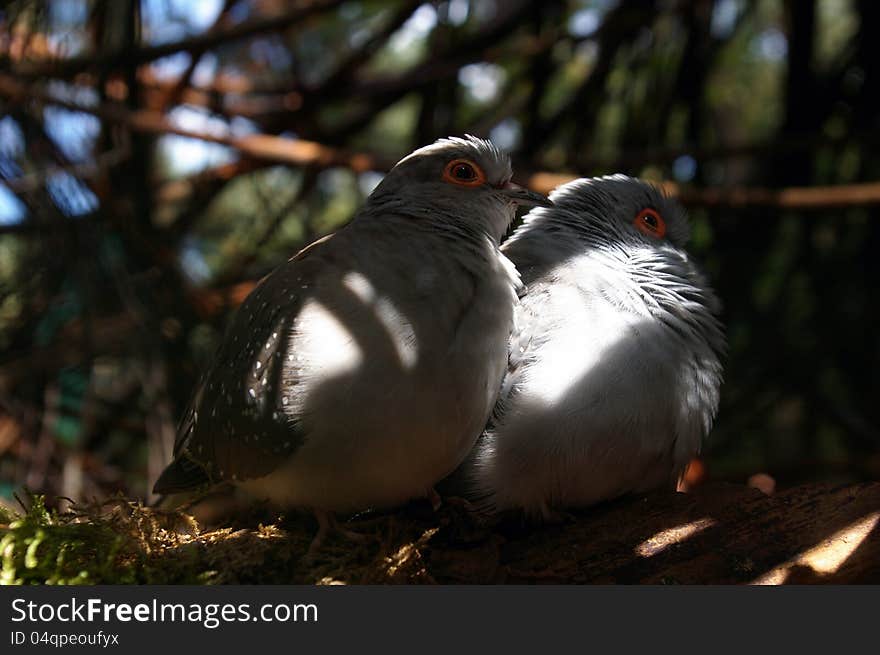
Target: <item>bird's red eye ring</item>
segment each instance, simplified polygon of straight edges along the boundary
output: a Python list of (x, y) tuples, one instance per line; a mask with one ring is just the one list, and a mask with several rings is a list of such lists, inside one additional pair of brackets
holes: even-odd
[(483, 184), (487, 181), (485, 174), (479, 166), (470, 160), (462, 159), (456, 159), (448, 163), (445, 168), (443, 174), (444, 181), (465, 186), (478, 186)]
[(649, 208), (645, 208), (638, 213), (634, 221), (634, 225), (639, 231), (648, 236), (659, 239), (663, 238), (666, 233), (666, 225), (664, 220), (656, 210)]

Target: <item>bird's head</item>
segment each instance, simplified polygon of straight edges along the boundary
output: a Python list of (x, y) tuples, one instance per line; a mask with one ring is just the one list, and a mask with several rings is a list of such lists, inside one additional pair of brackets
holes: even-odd
[(622, 174), (603, 177), (575, 180), (556, 188), (550, 195), (554, 207), (533, 209), (525, 218), (523, 224), (502, 248), (522, 272), (524, 281), (552, 267), (560, 271), (594, 271), (602, 281), (604, 294), (619, 298), (622, 305), (637, 305), (652, 313), (679, 317), (686, 314), (698, 322), (713, 323), (721, 305), (703, 275), (685, 249), (691, 231), (685, 212), (677, 202), (649, 183)]
[(372, 193), (370, 200), (419, 220), (471, 225), (480, 228), (498, 241), (506, 230), (514, 216), (517, 206), (549, 206), (550, 202), (543, 196), (512, 183), (512, 171), (509, 157), (489, 141), (468, 135), (463, 138), (453, 137), (441, 139), (412, 153), (400, 161), (386, 176)]
[(647, 182), (623, 175), (612, 175), (598, 178), (581, 178), (557, 187), (550, 195), (554, 208), (533, 210), (524, 221), (524, 228), (534, 227), (551, 231), (555, 228), (579, 235), (577, 241), (600, 247), (663, 251), (682, 250), (689, 239), (690, 229), (685, 212), (677, 202), (663, 194), (661, 190)]

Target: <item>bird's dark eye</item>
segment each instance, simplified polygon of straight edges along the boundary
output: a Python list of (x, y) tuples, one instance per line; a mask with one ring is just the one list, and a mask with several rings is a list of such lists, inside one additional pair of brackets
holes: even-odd
[(444, 170), (443, 179), (448, 182), (460, 185), (469, 186), (476, 186), (485, 183), (486, 177), (484, 173), (480, 167), (472, 161), (461, 159), (457, 159), (448, 163)]
[(666, 233), (666, 225), (664, 220), (656, 210), (649, 208), (645, 208), (638, 213), (634, 221), (634, 225), (639, 231), (648, 236), (659, 239), (664, 237)]
[(457, 164), (453, 169), (452, 174), (456, 179), (463, 180), (470, 180), (476, 178), (476, 173), (471, 165), (462, 163), (463, 164)]

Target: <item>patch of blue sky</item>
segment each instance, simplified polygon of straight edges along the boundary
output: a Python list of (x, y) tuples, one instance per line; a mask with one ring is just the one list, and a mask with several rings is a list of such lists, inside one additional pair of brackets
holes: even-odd
[(211, 270), (203, 254), (203, 246), (201, 240), (191, 236), (185, 238), (182, 242), (179, 256), (180, 264), (185, 274), (194, 284), (203, 284), (209, 280), (211, 276)]
[(82, 112), (56, 106), (49, 105), (43, 109), (43, 123), (45, 131), (65, 157), (72, 162), (85, 162), (93, 157), (96, 140), (100, 134), (101, 126), (100, 120), (95, 116)]
[(743, 8), (744, 4), (743, 0), (717, 0), (713, 5), (710, 30), (713, 36), (720, 39), (728, 38), (733, 32), (737, 19)]
[(10, 116), (0, 118), (0, 155), (11, 158), (18, 158), (24, 151), (24, 136), (18, 123)]
[(521, 126), (518, 120), (511, 118), (507, 118), (499, 123), (490, 131), (489, 136), (490, 140), (503, 150), (510, 151), (515, 150), (519, 144), (521, 137)]
[[(94, 150), (95, 142), (100, 133), (100, 120), (91, 114), (48, 104), (43, 111), (43, 122), (45, 131), (65, 157), (75, 162), (81, 162), (91, 158)], [(99, 100), (97, 92), (94, 88), (66, 83), (55, 79), (47, 85), (50, 93), (59, 99), (80, 104), (86, 107), (96, 106)]]
[(613, 0), (594, 0), (582, 3), (583, 7), (572, 12), (567, 24), (567, 28), (570, 35), (576, 38), (586, 38), (592, 36), (600, 26), (606, 13), (618, 3)]
[(0, 118), (0, 178), (10, 179), (21, 176), (23, 172), (18, 160), (24, 153), (24, 136), (17, 122), (11, 116)]
[[(186, 70), (191, 62), (191, 55), (186, 52), (179, 52), (156, 60), (151, 65), (151, 71), (158, 80), (165, 81), (176, 81)], [(213, 82), (218, 66), (217, 56), (212, 53), (204, 53), (199, 59), (193, 72), (192, 81), (196, 86), (205, 86)]]
[(449, 0), (446, 9), (446, 21), (451, 24), (458, 26), (463, 24), (467, 21), (471, 9), (469, 0)]
[(191, 59), (191, 55), (187, 52), (178, 52), (159, 59), (154, 61), (150, 67), (150, 70), (157, 79), (165, 81), (177, 79), (189, 66)]
[(4, 185), (0, 182), (0, 226), (14, 225), (20, 223), (26, 215), (27, 211), (25, 205)]
[(86, 34), (69, 31), (63, 31), (59, 32), (54, 32), (48, 35), (47, 39), (51, 50), (55, 56), (60, 58), (76, 56), (84, 52), (89, 42)]
[(567, 26), (569, 32), (573, 37), (582, 38), (590, 36), (596, 31), (600, 24), (602, 19), (602, 15), (600, 11), (594, 8), (586, 8), (573, 12), (569, 19)]
[(396, 52), (403, 52), (409, 49), (417, 42), (425, 38), (437, 24), (437, 12), (433, 5), (423, 3), (389, 40), (389, 47)]
[(678, 182), (688, 182), (694, 179), (697, 169), (697, 162), (691, 155), (681, 155), (675, 159), (672, 165), (673, 175)]
[(217, 74), (219, 65), (217, 57), (212, 53), (204, 53), (200, 58), (194, 69), (191, 79), (193, 84), (197, 86), (206, 86), (213, 82)]
[(88, 36), (84, 28), (87, 23), (89, 7), (85, 0), (56, 0), (47, 4), (48, 22), (50, 27), (47, 38), (51, 49), (55, 56), (62, 57), (74, 56), (83, 53), (89, 43)]
[(477, 63), (464, 66), (459, 70), (458, 81), (464, 86), (471, 97), (482, 103), (490, 102), (496, 98), (506, 77), (504, 69), (494, 64), (486, 63)]
[(12, 180), (23, 175), (23, 170), (16, 160), (4, 154), (0, 153), (0, 178), (8, 180)]
[(223, 6), (223, 0), (142, 0), (141, 5), (142, 28), (145, 41), (151, 45), (174, 42), (195, 34), (203, 33), (214, 24)]
[(761, 59), (776, 62), (782, 61), (786, 58), (788, 50), (788, 41), (784, 33), (778, 28), (772, 27), (762, 31), (755, 37), (750, 45), (751, 52)]
[[(191, 175), (207, 168), (234, 161), (237, 157), (235, 150), (223, 145), (199, 139), (175, 135), (165, 135), (158, 139), (157, 146), (168, 167), (168, 172), (171, 177)], [(253, 124), (243, 119), (235, 121), (233, 126), (203, 110), (185, 105), (174, 108), (169, 114), (169, 119), (177, 126), (184, 129), (206, 133), (215, 136), (241, 135), (254, 131)]]
[(229, 134), (236, 137), (258, 133), (259, 129), (256, 123), (249, 119), (241, 116), (236, 116), (231, 118), (228, 125)]
[(213, 136), (226, 136), (229, 132), (229, 124), (221, 118), (213, 115), (204, 109), (190, 105), (180, 105), (173, 108), (168, 114), (169, 121), (181, 129), (204, 132)]
[(48, 176), (46, 183), (46, 187), (53, 202), (66, 216), (77, 217), (91, 213), (98, 208), (98, 198), (82, 182), (67, 172), (61, 171)]
[(50, 24), (56, 29), (62, 29), (81, 25), (85, 23), (88, 17), (88, 11), (89, 9), (87, 0), (56, 0), (47, 4), (47, 8)]
[(160, 137), (158, 141), (158, 147), (163, 154), (168, 167), (168, 174), (172, 177), (180, 177), (195, 174), (207, 168), (228, 163), (236, 159), (235, 151), (229, 147), (193, 138), (173, 135)]
[(196, 3), (191, 0), (170, 0), (170, 4), (177, 7), (180, 14), (186, 16), (192, 29), (197, 32), (202, 32), (212, 27), (218, 18), (224, 4), (223, 0), (198, 0)]
[(76, 84), (72, 84), (59, 80), (52, 80), (47, 85), (47, 89), (50, 94), (61, 100), (78, 103), (90, 107), (97, 106), (99, 102), (98, 92), (95, 88)]

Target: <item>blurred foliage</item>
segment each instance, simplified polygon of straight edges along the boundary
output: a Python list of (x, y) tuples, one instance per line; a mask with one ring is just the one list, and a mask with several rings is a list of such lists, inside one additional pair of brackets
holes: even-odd
[[(816, 186), (880, 179), (878, 147), (880, 27), (877, 4), (868, 0), (679, 0), (502, 2), (498, 0), (298, 2), (274, 0), (16, 0), (0, 8), (0, 73), (80, 103), (158, 112), (178, 127), (216, 135), (275, 134), (394, 158), (440, 136), (469, 132), (490, 137), (513, 153), (517, 172), (564, 171), (587, 175), (617, 172), (677, 181), (686, 188)], [(0, 110), (0, 498), (23, 486), (80, 499), (119, 491), (142, 498), (169, 454), (175, 423), (236, 305), (254, 282), (308, 242), (344, 223), (381, 178), (381, 171), (285, 167), (242, 157), (227, 146), (172, 134), (152, 135), (77, 111), (3, 94)], [(853, 480), (880, 476), (880, 410), (875, 398), (880, 346), (873, 333), (880, 230), (876, 206), (821, 210), (692, 205), (693, 246), (723, 300), (731, 345), (720, 416), (704, 456), (709, 477), (742, 480), (762, 470), (784, 485), (823, 478)], [(60, 555), (46, 538), (57, 524), (28, 515), (14, 532), (15, 576), (27, 581), (23, 552), (36, 541), (54, 563)], [(263, 19), (280, 25), (200, 48), (198, 35), (241, 28)], [(78, 573), (66, 564), (38, 575), (74, 580)], [(158, 58), (143, 53), (153, 46), (178, 43)], [(111, 538), (98, 558), (115, 557)]]

